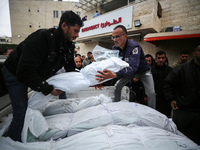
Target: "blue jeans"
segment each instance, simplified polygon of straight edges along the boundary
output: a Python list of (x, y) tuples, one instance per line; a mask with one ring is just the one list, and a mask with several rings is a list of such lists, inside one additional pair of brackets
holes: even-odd
[(4, 76), (6, 85), (8, 90), (12, 106), (13, 112), (13, 118), (9, 127), (8, 134), (9, 137), (15, 141), (21, 141), (21, 132), (23, 127), (26, 110), (27, 108), (28, 96), (27, 91), (28, 93), (28, 87), (23, 84), (20, 82), (19, 82), (17, 78), (5, 68), (5, 72)]

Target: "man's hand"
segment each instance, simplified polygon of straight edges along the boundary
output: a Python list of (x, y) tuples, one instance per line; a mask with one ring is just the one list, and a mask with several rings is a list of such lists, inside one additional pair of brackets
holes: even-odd
[(61, 94), (62, 92), (63, 94), (63, 91), (55, 89), (53, 89), (53, 91), (51, 93), (52, 95), (57, 96)]
[(147, 106), (148, 104), (148, 97), (146, 95), (144, 98), (144, 102)]
[(109, 70), (105, 69), (105, 70), (102, 71), (104, 72), (100, 71), (96, 71), (102, 75), (97, 74), (97, 75), (94, 76), (99, 77), (95, 79), (100, 81), (98, 82), (101, 82), (106, 79), (115, 78), (117, 78), (117, 75)]
[(171, 101), (171, 106), (173, 110), (177, 110), (178, 109), (176, 101)]
[(101, 84), (97, 84), (99, 85), (94, 85), (95, 89), (97, 89), (97, 88), (101, 90), (103, 90), (101, 89), (105, 87)]

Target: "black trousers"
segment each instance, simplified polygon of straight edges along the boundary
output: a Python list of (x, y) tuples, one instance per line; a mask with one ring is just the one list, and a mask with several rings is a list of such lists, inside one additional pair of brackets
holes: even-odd
[(180, 109), (173, 111), (173, 120), (177, 126), (178, 130), (181, 132), (193, 141), (199, 145), (200, 145), (200, 128), (199, 130), (200, 126), (200, 113), (196, 112), (187, 111), (183, 110), (178, 110)]

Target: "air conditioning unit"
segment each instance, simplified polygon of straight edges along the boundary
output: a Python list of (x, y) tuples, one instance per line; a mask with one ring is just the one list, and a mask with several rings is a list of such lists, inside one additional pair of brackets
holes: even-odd
[(166, 27), (164, 28), (164, 32), (173, 32), (180, 31), (180, 26), (169, 26), (171, 27)]

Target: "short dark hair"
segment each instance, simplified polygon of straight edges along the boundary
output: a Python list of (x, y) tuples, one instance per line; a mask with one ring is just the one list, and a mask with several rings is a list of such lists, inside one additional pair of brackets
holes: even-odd
[(163, 53), (166, 57), (166, 53), (163, 51), (158, 51), (157, 53), (156, 51), (155, 57), (157, 57), (157, 55), (163, 55)]
[(89, 51), (87, 54), (91, 54), (93, 53)]
[(151, 58), (153, 61), (153, 56), (149, 54), (146, 54), (145, 57), (146, 58), (152, 57)]
[(184, 54), (188, 54), (189, 56), (189, 51), (187, 50), (182, 50), (180, 53), (180, 55)]
[(79, 54), (75, 54), (75, 57), (80, 56), (82, 55)]
[(151, 66), (154, 65), (154, 59), (152, 55), (151, 54), (147, 54), (146, 53), (145, 58), (147, 58), (151, 57), (152, 62)]
[(72, 11), (65, 11), (62, 15), (60, 19), (59, 27), (61, 28), (61, 26), (64, 22), (68, 25), (66, 26), (75, 26), (75, 24), (79, 25), (81, 28), (83, 26), (83, 22), (80, 17), (80, 16), (76, 14)]
[(125, 34), (127, 34), (127, 30), (125, 26), (121, 25), (119, 25), (115, 27), (114, 30), (118, 28), (121, 28)]

